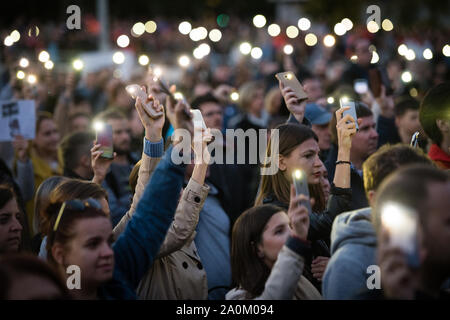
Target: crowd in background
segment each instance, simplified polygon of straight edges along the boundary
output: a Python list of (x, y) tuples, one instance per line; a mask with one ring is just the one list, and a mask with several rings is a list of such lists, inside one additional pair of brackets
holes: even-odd
[[(410, 299), (449, 298), (450, 242), (450, 177), (450, 58), (442, 51), (449, 32), (426, 30), (420, 33), (403, 30), (368, 32), (364, 24), (358, 23), (332, 46), (324, 46), (325, 24), (314, 25), (319, 41), (311, 47), (304, 42), (305, 30), (294, 40), (282, 33), (274, 38), (248, 21), (231, 18), (218, 43), (207, 40), (196, 43), (178, 30), (179, 22), (158, 19), (156, 32), (131, 39), (127, 50), (135, 60), (127, 78), (117, 70), (119, 65), (83, 70), (72, 69), (72, 59), (96, 47), (99, 23), (92, 17), (83, 20), (83, 31), (69, 31), (62, 25), (46, 24), (29, 37), (27, 28), (20, 29), (23, 38), (16, 44), (2, 47), (0, 74), (0, 100), (34, 100), (36, 111), (36, 133), (34, 141), (16, 135), (12, 141), (0, 142), (0, 299), (9, 299), (281, 299)], [(260, 165), (248, 161), (251, 152), (260, 152), (246, 140), (246, 163), (207, 164), (212, 129), (223, 132), (227, 129), (279, 129), (279, 172), (261, 176)], [(176, 129), (185, 129), (195, 138), (192, 122), (184, 114), (190, 108), (200, 110), (208, 130), (201, 131), (202, 161), (175, 165), (171, 156), (177, 149)], [(388, 240), (396, 230), (384, 226), (385, 206), (394, 203), (411, 211), (418, 229), (406, 252)], [(92, 125), (97, 121), (112, 126), (114, 159), (104, 159)], [(275, 73), (293, 71), (309, 97), (302, 101), (294, 90), (278, 82)], [(311, 199), (296, 194), (292, 185), (292, 173), (300, 167), (306, 173)], [(81, 267), (81, 289), (67, 289), (67, 267), (72, 264)], [(381, 286), (372, 291), (368, 286), (368, 266), (377, 265), (381, 271)], [(355, 100), (357, 120), (344, 115), (338, 104), (342, 97)], [(149, 99), (135, 101), (125, 89), (129, 83), (144, 86)], [(173, 92), (182, 92), (185, 99), (172, 100), (154, 77), (157, 68)], [(111, 38), (128, 33), (134, 22), (113, 20)], [(210, 44), (210, 53), (199, 60), (189, 54), (201, 42)], [(243, 41), (263, 50), (260, 58), (240, 52)], [(49, 71), (36, 57), (45, 49), (55, 64)], [(146, 114), (144, 103), (165, 114), (155, 119)], [(413, 60), (398, 53), (401, 44), (416, 52)], [(150, 57), (150, 65), (139, 65), (136, 58), (143, 53)], [(36, 75), (36, 82), (18, 78), (18, 71)], [(207, 29), (218, 28), (215, 21), (198, 21), (194, 25), (204, 25)], [(238, 147), (225, 139), (219, 142), (224, 151)], [(179, 55), (189, 55), (191, 62), (181, 67), (178, 62)], [(433, 52), (431, 60), (421, 54), (428, 48)], [(355, 83), (366, 82), (367, 88), (360, 92)], [(268, 137), (267, 154), (269, 158), (273, 137)], [(410, 145), (415, 132), (419, 132), (415, 147)], [(28, 58), (29, 66), (21, 66), (22, 58)], [(292, 44), (292, 53), (286, 53), (286, 44)]]

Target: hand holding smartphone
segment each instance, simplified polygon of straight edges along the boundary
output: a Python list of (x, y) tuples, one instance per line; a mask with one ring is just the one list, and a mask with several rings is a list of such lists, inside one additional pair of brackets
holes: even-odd
[(192, 119), (194, 124), (194, 129), (201, 128), (206, 130), (207, 128), (200, 110), (196, 109), (195, 109), (190, 110), (190, 111), (192, 115)]
[(308, 98), (307, 94), (293, 72), (283, 72), (275, 74), (277, 75), (274, 76), (282, 83), (284, 87), (289, 87), (293, 89), (297, 96), (299, 100), (299, 103)]
[(150, 102), (146, 102), (148, 97), (144, 90), (138, 85), (137, 84), (127, 85), (126, 89), (133, 99), (137, 99), (137, 97), (139, 97), (144, 108), (148, 115), (153, 118), (157, 118), (163, 115), (163, 112), (156, 112), (153, 107), (152, 107)]
[(350, 109), (344, 111), (342, 117), (344, 117), (348, 114), (354, 119), (356, 126), (356, 128), (357, 132), (359, 130), (359, 126), (357, 121), (356, 106), (355, 101), (347, 98), (347, 99), (340, 98), (340, 106), (341, 108), (350, 107)]
[(113, 159), (114, 157), (113, 146), (113, 130), (111, 125), (106, 123), (96, 123), (95, 125), (96, 137), (97, 144), (101, 144), (100, 150), (103, 151), (101, 157), (109, 159)]
[[(303, 194), (309, 198), (309, 189), (307, 180), (307, 176), (305, 172), (302, 170), (298, 169), (294, 171), (293, 170), (292, 177), (295, 189), (297, 195)], [(301, 203), (307, 207), (309, 213), (312, 213), (311, 206), (309, 200), (304, 203)]]

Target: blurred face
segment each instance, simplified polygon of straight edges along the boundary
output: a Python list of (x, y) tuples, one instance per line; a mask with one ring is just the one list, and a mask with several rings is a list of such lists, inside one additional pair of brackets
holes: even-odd
[(288, 180), (291, 181), (292, 172), (297, 169), (301, 168), (307, 175), (309, 184), (316, 184), (320, 183), (321, 175), (321, 168), (323, 164), (319, 157), (319, 152), (320, 150), (317, 142), (313, 139), (310, 139), (297, 146), (291, 153), (288, 157), (283, 157), (280, 161), (280, 170), (284, 171)]
[(75, 265), (79, 266), (81, 271), (81, 286), (85, 285), (88, 287), (97, 286), (107, 281), (112, 278), (114, 266), (114, 254), (111, 246), (113, 242), (112, 226), (110, 220), (105, 217), (92, 218), (82, 219), (77, 221), (74, 228), (75, 236), (69, 243), (64, 255), (64, 266)]
[(32, 274), (28, 274), (26, 275), (21, 275), (20, 277), (16, 277), (12, 282), (12, 286), (8, 294), (8, 300), (51, 300), (58, 299), (62, 298), (62, 293), (60, 289), (51, 281), (49, 279)]
[(56, 152), (60, 140), (60, 136), (56, 125), (53, 120), (49, 119), (44, 119), (40, 124), (39, 129), (36, 134), (36, 137), (34, 141), (35, 145), (40, 152), (45, 153), (52, 153)]
[(111, 119), (107, 121), (112, 127), (113, 131), (113, 141), (114, 151), (118, 153), (119, 155), (128, 153), (130, 149), (131, 137), (131, 132), (128, 120), (124, 118), (125, 119)]
[(320, 181), (320, 184), (324, 193), (325, 198), (325, 202), (328, 202), (329, 197), (331, 188), (330, 183), (328, 179), (328, 173), (325, 167), (326, 166), (322, 166), (321, 173), (322, 173)]
[(290, 233), (289, 220), (288, 215), (284, 212), (280, 211), (272, 216), (266, 225), (262, 234), (261, 241), (258, 245), (258, 256), (263, 259), (264, 263), (270, 268), (272, 268), (277, 259), (278, 254), (287, 240)]
[(206, 125), (209, 128), (213, 129), (222, 130), (223, 120), (223, 112), (222, 108), (219, 104), (212, 102), (209, 102), (201, 104), (200, 109)]
[(303, 87), (305, 91), (308, 95), (308, 101), (315, 101), (322, 97), (324, 95), (321, 83), (318, 79), (309, 79), (303, 82)]
[(369, 50), (370, 43), (368, 40), (364, 39), (359, 39), (355, 45), (355, 55), (356, 53), (358, 59), (357, 62), (360, 65), (364, 66), (368, 66), (369, 65), (372, 58), (372, 54)]
[(378, 138), (378, 134), (376, 130), (376, 125), (372, 116), (368, 116), (370, 117), (357, 118), (362, 120), (362, 122), (359, 126), (359, 130), (354, 136), (352, 141), (351, 154), (361, 158), (365, 159), (377, 150)]
[(71, 132), (81, 131), (82, 132), (86, 132), (89, 130), (89, 126), (90, 122), (89, 118), (84, 116), (80, 116), (73, 119), (72, 120), (70, 124), (70, 128)]
[(445, 274), (447, 277), (450, 276), (450, 246), (448, 245), (450, 242), (450, 187), (450, 183), (433, 183), (428, 186), (428, 203), (425, 221), (425, 230), (424, 234), (426, 250), (427, 254), (425, 259), (431, 268), (437, 272)]
[(251, 101), (248, 109), (250, 113), (256, 113), (258, 114), (263, 110), (264, 106), (264, 92), (262, 88), (258, 89), (257, 89), (252, 93), (251, 97)]
[(320, 150), (326, 150), (330, 149), (331, 145), (331, 133), (329, 129), (329, 123), (322, 125), (312, 125), (312, 129), (316, 134), (318, 137), (319, 141), (318, 143)]
[(419, 112), (418, 110), (407, 110), (406, 113), (401, 116), (396, 118), (396, 124), (399, 129), (412, 136), (414, 133), (420, 129)]
[(11, 199), (4, 207), (0, 209), (0, 254), (7, 253), (18, 252), (21, 241), (22, 226), (20, 222), (21, 217), (19, 209), (17, 203), (15, 199)]
[(119, 90), (114, 103), (119, 107), (127, 110), (131, 109), (133, 106), (133, 100), (130, 96), (126, 91), (127, 90)]

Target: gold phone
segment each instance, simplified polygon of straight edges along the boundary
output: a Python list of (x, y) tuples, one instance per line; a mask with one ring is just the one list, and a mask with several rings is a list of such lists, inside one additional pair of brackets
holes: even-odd
[(278, 73), (274, 76), (285, 86), (283, 87), (288, 87), (292, 88), (297, 95), (300, 101), (300, 102), (307, 99), (308, 97), (307, 93), (304, 90), (301, 84), (296, 77), (294, 73), (289, 71), (290, 72), (284, 72)]

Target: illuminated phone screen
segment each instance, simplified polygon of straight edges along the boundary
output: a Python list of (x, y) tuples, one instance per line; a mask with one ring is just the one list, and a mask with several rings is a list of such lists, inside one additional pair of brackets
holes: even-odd
[(113, 157), (113, 133), (112, 126), (108, 124), (104, 124), (104, 127), (100, 130), (97, 131), (97, 143), (101, 145), (101, 146), (100, 150), (103, 151), (102, 157), (112, 159)]

